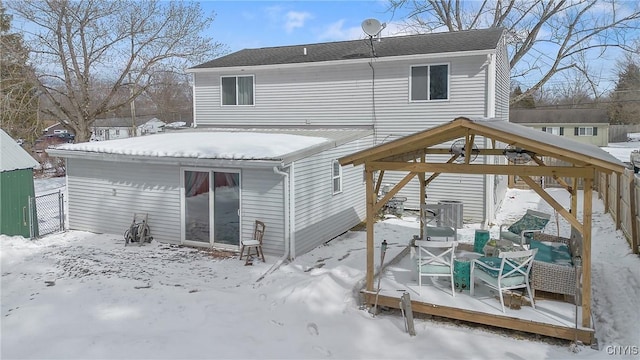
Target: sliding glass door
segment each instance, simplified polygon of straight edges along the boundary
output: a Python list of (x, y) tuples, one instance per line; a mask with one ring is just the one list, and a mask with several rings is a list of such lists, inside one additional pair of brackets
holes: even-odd
[(184, 229), (184, 243), (198, 245), (218, 245), (222, 247), (235, 248), (239, 246), (240, 232), (240, 221), (239, 217), (240, 201), (240, 172), (207, 171), (195, 170), (183, 170), (183, 183), (184, 195), (183, 199)]

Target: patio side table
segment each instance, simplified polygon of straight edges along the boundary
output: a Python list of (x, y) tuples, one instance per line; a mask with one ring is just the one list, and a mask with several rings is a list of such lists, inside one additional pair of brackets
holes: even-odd
[(454, 257), (454, 288), (459, 291), (465, 290), (469, 290), (470, 286), (470, 270), (471, 262), (478, 258), (482, 257), (482, 254), (471, 252), (464, 251)]
[(468, 290), (470, 286), (470, 266), (471, 262), (469, 259), (459, 258), (455, 258), (454, 261), (454, 286), (456, 290), (460, 291), (464, 290)]

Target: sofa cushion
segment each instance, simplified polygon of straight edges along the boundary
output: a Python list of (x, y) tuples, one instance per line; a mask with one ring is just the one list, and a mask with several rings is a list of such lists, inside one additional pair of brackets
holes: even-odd
[(526, 213), (523, 217), (511, 225), (507, 230), (513, 233), (520, 235), (522, 231), (527, 230), (536, 230), (543, 229), (549, 221), (549, 219), (539, 217)]
[(538, 261), (568, 266), (572, 266), (572, 257), (568, 246), (563, 243), (555, 242), (546, 242), (534, 240), (531, 240), (530, 245), (530, 249), (538, 249), (534, 259)]

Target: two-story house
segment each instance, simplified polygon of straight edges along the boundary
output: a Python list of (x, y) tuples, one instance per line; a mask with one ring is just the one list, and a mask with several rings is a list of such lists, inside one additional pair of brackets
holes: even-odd
[[(347, 231), (365, 218), (365, 180), (362, 166), (342, 168), (337, 159), (360, 150), (449, 121), (459, 116), (508, 119), (509, 72), (504, 35), (501, 28), (445, 33), (242, 50), (188, 69), (194, 76), (194, 128), (151, 136), (63, 146), (48, 152), (67, 158), (70, 228), (90, 231), (121, 233), (129, 224), (132, 211), (147, 212), (154, 240), (238, 250), (240, 240), (251, 237), (255, 220), (265, 221), (264, 253), (293, 258)], [(442, 175), (429, 185), (429, 200), (463, 201), (465, 218), (491, 219), (495, 208), (500, 202), (506, 182), (493, 175)], [(386, 173), (385, 182), (397, 181), (400, 176)], [(475, 138), (477, 147), (486, 147), (484, 138)], [(419, 205), (419, 199), (410, 199), (406, 206)]]
[[(368, 128), (374, 131), (374, 143), (382, 143), (432, 127), (460, 116), (472, 118), (499, 118), (508, 121), (509, 67), (503, 29), (488, 29), (336, 42), (242, 50), (191, 68), (194, 77), (194, 122), (196, 127), (261, 127)], [(452, 200), (464, 202), (464, 218), (480, 221), (490, 221), (506, 187), (505, 179), (491, 175), (480, 176), (443, 174), (429, 185), (428, 201)], [(418, 182), (414, 181), (398, 195), (410, 196), (406, 207), (417, 208), (420, 201), (415, 196)], [(384, 181), (393, 183), (401, 179), (401, 175), (385, 173)], [(487, 147), (483, 138), (477, 138), (475, 143), (480, 147)], [(487, 160), (476, 159), (476, 163)]]

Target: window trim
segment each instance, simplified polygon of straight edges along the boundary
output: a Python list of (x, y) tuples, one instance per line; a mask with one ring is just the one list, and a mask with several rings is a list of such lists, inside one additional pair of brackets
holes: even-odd
[[(451, 68), (451, 64), (449, 61), (444, 63), (415, 64), (409, 66), (409, 78), (408, 99), (410, 103), (442, 102), (450, 101)], [(447, 92), (446, 99), (430, 99), (430, 90), (431, 74), (430, 70), (431, 66), (441, 66), (446, 64), (447, 68)], [(428, 77), (427, 90), (427, 99), (423, 100), (412, 100), (412, 94), (413, 80), (412, 71), (414, 67), (428, 67), (427, 73)]]
[[(332, 195), (336, 195), (342, 193), (343, 191), (343, 174), (342, 167), (337, 159), (335, 159), (331, 161), (331, 185)], [(340, 189), (336, 190), (335, 185), (335, 180), (339, 180), (339, 188)], [(337, 165), (338, 172), (337, 176), (334, 172), (335, 166), (336, 163)]]
[[(220, 75), (220, 107), (251, 107), (255, 106), (255, 74), (238, 74), (236, 75)], [(252, 77), (252, 104), (238, 104), (238, 77)], [(232, 105), (224, 104), (224, 99), (223, 78), (235, 78), (236, 89), (235, 93), (236, 99), (236, 104)]]
[[(588, 126), (580, 126), (576, 127), (576, 136), (580, 137), (597, 136), (597, 132), (596, 127)], [(585, 130), (583, 134), (581, 134), (581, 130)], [(591, 134), (588, 134), (588, 133), (590, 129)]]
[[(542, 130), (544, 132), (555, 135), (562, 136), (564, 135), (563, 127), (559, 126), (546, 126), (548, 127), (543, 127)], [(557, 130), (557, 133), (553, 131), (553, 130)]]

